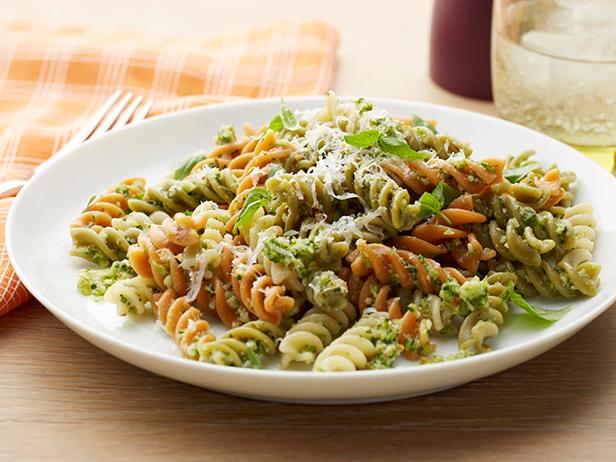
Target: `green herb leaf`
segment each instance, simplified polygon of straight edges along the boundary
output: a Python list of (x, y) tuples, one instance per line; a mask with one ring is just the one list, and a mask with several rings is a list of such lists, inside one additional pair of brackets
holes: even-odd
[(512, 183), (518, 183), (523, 179), (531, 172), (538, 169), (541, 169), (541, 165), (536, 162), (531, 162), (527, 164), (519, 167), (509, 169), (505, 169), (504, 174), (505, 178)]
[(501, 297), (505, 302), (510, 301), (525, 311), (532, 316), (539, 319), (550, 322), (554, 322), (559, 320), (567, 314), (571, 310), (570, 306), (556, 310), (548, 310), (544, 308), (530, 305), (520, 294), (515, 291), (514, 283), (510, 282)]
[(432, 193), (438, 200), (441, 205), (441, 208), (448, 206), (452, 201), (460, 195), (458, 191), (447, 184), (443, 182), (439, 182), (435, 188)]
[(284, 126), (280, 115), (276, 115), (270, 122), (268, 126), (268, 128), (276, 132), (280, 132), (283, 128)]
[(238, 228), (250, 220), (256, 211), (261, 207), (267, 204), (270, 198), (269, 192), (264, 187), (256, 187), (249, 192), (242, 208), (237, 221), (234, 226), (233, 231), (236, 232)]
[(95, 195), (93, 195), (89, 200), (86, 206), (82, 211), (82, 213), (83, 213), (87, 212), (92, 203), (94, 202), (97, 196)]
[(344, 137), (345, 141), (349, 144), (357, 147), (364, 148), (369, 147), (375, 144), (381, 137), (381, 133), (377, 130), (366, 130), (353, 135), (345, 135)]
[(176, 180), (181, 180), (190, 174), (195, 165), (202, 161), (207, 156), (203, 153), (197, 153), (187, 159), (181, 166), (174, 171), (173, 178)]
[(413, 126), (420, 126), (428, 128), (431, 131), (435, 134), (437, 134), (438, 133), (436, 129), (433, 125), (422, 118), (416, 115), (414, 115), (412, 120)]
[(281, 107), (281, 114), (280, 116), (282, 123), (287, 130), (292, 131), (296, 130), (300, 127), (295, 116), (292, 111), (288, 109), (283, 105)]
[(420, 211), (418, 215), (418, 219), (424, 219), (429, 217), (434, 214), (436, 214), (442, 218), (447, 224), (451, 224), (451, 220), (445, 215), (441, 211), (444, 202), (444, 198), (441, 200), (436, 196), (430, 193), (424, 192), (418, 201), (421, 205)]
[(418, 216), (419, 219), (424, 219), (429, 217), (438, 211), (440, 211), (441, 205), (439, 201), (435, 196), (428, 192), (424, 192), (420, 197), (418, 201), (422, 205)]
[(394, 137), (381, 137), (379, 140), (379, 146), (386, 152), (395, 155), (404, 159), (419, 160), (423, 160), (425, 157), (425, 155), (417, 152), (410, 147), (404, 140)]

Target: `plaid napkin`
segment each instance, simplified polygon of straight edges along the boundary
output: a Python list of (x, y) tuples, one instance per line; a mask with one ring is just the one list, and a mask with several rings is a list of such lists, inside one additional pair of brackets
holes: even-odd
[[(48, 158), (70, 139), (96, 109), (119, 87), (155, 100), (152, 115), (196, 106), (246, 97), (262, 97), (284, 95), (323, 94), (332, 82), (338, 38), (337, 31), (323, 22), (304, 22), (282, 21), (268, 25), (214, 37), (177, 37), (153, 38), (131, 33), (106, 32), (77, 27), (54, 28), (22, 23), (0, 24), (0, 181), (29, 178), (34, 167)], [(0, 316), (27, 300), (30, 296), (12, 271), (4, 243), (4, 228), (9, 207), (13, 201), (9, 198), (0, 200)]]

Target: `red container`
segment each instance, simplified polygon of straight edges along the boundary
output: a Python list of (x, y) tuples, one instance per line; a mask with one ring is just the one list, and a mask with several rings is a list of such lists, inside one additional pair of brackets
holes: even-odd
[(430, 76), (438, 85), (447, 90), (460, 95), (474, 98), (492, 100), (490, 64), (490, 40), (491, 30), (492, 0), (435, 0), (433, 14), (431, 37), (430, 64)]

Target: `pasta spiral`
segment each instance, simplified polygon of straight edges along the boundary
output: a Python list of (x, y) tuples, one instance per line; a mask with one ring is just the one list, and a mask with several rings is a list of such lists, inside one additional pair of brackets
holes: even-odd
[(311, 308), (287, 331), (278, 348), (281, 354), (281, 366), (286, 369), (294, 362), (309, 364), (313, 363), (317, 355), (354, 321), (356, 317), (356, 310), (348, 301), (342, 309), (335, 311), (324, 311), (318, 308)]
[(220, 248), (225, 238), (224, 224), (228, 217), (227, 211), (219, 209), (213, 202), (205, 202), (196, 208), (192, 215), (178, 214), (172, 219), (166, 218), (161, 225), (152, 225), (147, 232), (139, 235), (136, 244), (131, 245), (128, 250), (129, 261), (139, 275), (153, 279), (160, 290), (172, 288), (180, 295), (187, 295), (188, 301), (192, 303), (205, 288), (202, 282), (204, 278), (211, 279), (214, 271), (221, 262)]
[[(132, 178), (123, 181), (110, 189), (107, 193), (92, 199), (79, 217), (71, 223), (70, 231), (73, 244), (70, 254), (91, 261), (101, 267), (107, 266), (112, 262), (124, 259), (129, 243), (141, 229), (149, 226), (152, 222), (146, 215), (133, 215), (129, 218), (125, 217), (129, 211), (128, 204), (129, 199), (142, 194), (145, 181), (141, 178)], [(140, 228), (136, 230), (132, 228)]]
[(357, 370), (387, 368), (392, 367), (394, 361), (402, 350), (397, 340), (399, 325), (397, 321), (390, 320), (387, 313), (371, 313), (364, 316), (329, 345), (317, 356), (313, 367), (313, 371), (332, 372), (353, 371)]
[(479, 353), (487, 351), (491, 349), (486, 343), (487, 339), (495, 337), (499, 332), (499, 327), (503, 325), (504, 319), (502, 313), (496, 309), (489, 307), (478, 309), (472, 312), (465, 318), (460, 327), (458, 335), (459, 347), (463, 350), (471, 350)]
[(206, 342), (197, 345), (198, 360), (214, 364), (241, 367), (261, 367), (260, 355), (273, 355), (276, 351), (276, 343), (284, 333), (279, 327), (265, 321), (259, 320), (250, 322), (231, 329), (216, 341)]
[(440, 285), (450, 277), (457, 279), (461, 276), (459, 272), (453, 268), (443, 268), (434, 260), (403, 250), (399, 250), (380, 244), (369, 244), (359, 239), (356, 252), (350, 256), (351, 262), (351, 269), (356, 276), (364, 277), (373, 272), (378, 282), (385, 284), (395, 283), (410, 289), (417, 287), (427, 294), (438, 293)]
[(515, 272), (517, 276), (527, 283), (541, 295), (550, 298), (563, 297), (567, 298), (576, 297), (579, 293), (589, 296), (596, 294), (598, 288), (600, 267), (597, 263), (592, 262), (592, 255), (585, 249), (575, 249), (566, 254), (556, 265), (544, 260), (539, 268), (520, 265), (515, 265)]
[(420, 207), (420, 203), (412, 203), (408, 191), (404, 188), (400, 187), (394, 180), (385, 175), (375, 173), (367, 169), (356, 173), (354, 181), (354, 191), (367, 205), (370, 210), (378, 211), (381, 217), (387, 224), (396, 229), (401, 230), (406, 230), (410, 229), (417, 223)]
[(119, 280), (110, 286), (105, 293), (104, 298), (105, 301), (116, 305), (118, 314), (122, 316), (132, 313), (140, 315), (145, 313), (152, 300), (157, 287), (152, 279), (139, 276), (129, 279)]
[(143, 178), (136, 177), (124, 180), (111, 188), (104, 194), (98, 197), (93, 197), (82, 213), (78, 217), (71, 225), (71, 227), (93, 227), (95, 226), (106, 227), (111, 225), (111, 220), (125, 215), (129, 210), (128, 204), (131, 199), (144, 195), (145, 181)]
[(387, 159), (381, 162), (381, 165), (391, 178), (418, 195), (432, 191), (437, 184), (441, 182), (450, 183), (462, 191), (474, 194), (485, 192), (489, 187), (502, 181), (504, 162), (498, 159), (488, 159), (481, 161), (475, 161), (464, 158), (453, 157), (446, 160), (433, 158), (424, 161), (414, 160), (403, 161), (394, 159)]
[(234, 197), (238, 182), (237, 177), (231, 169), (227, 168), (222, 169), (206, 166), (181, 180), (167, 179), (155, 186), (148, 188), (143, 198), (128, 199), (128, 205), (131, 210), (147, 213), (151, 213), (160, 210), (170, 213), (182, 212), (196, 208), (201, 202), (212, 201), (220, 204), (230, 202)]
[(295, 307), (295, 300), (286, 294), (286, 287), (274, 284), (272, 277), (265, 273), (263, 266), (259, 263), (247, 264), (247, 259), (244, 255), (239, 257), (237, 263), (232, 267), (231, 284), (236, 295), (243, 305), (252, 313), (260, 319), (276, 325), (280, 324), (284, 316), (293, 311)]
[(153, 310), (160, 324), (168, 335), (175, 340), (183, 356), (192, 359), (198, 359), (198, 348), (204, 344), (215, 340), (215, 336), (211, 333), (209, 323), (205, 320), (201, 318), (201, 311), (190, 304), (185, 297), (179, 297), (177, 293), (172, 289), (168, 289), (157, 297), (157, 299), (153, 305)]
[(509, 284), (513, 283), (515, 287), (518, 283), (518, 278), (514, 273), (507, 271), (503, 271), (499, 272), (491, 272), (485, 277), (488, 285), (488, 303), (489, 307), (497, 310), (503, 314), (508, 313), (508, 307), (506, 302), (502, 298), (503, 292), (504, 294)]
[(537, 212), (530, 207), (522, 205), (510, 195), (494, 195), (488, 201), (490, 211), (494, 219), (488, 224), (487, 229), (477, 225), (472, 229), (483, 244), (493, 247), (500, 255), (509, 260), (518, 261), (534, 267), (539, 267), (543, 258), (555, 255), (558, 259), (574, 245), (574, 233), (570, 220), (556, 217), (549, 211)]
[(593, 208), (588, 204), (579, 204), (565, 209), (563, 219), (568, 221), (572, 227), (573, 233), (573, 239), (572, 248), (583, 249), (592, 252), (594, 248), (594, 243), (596, 236), (595, 230), (597, 223), (593, 215)]
[(149, 217), (142, 213), (132, 212), (125, 216), (111, 219), (111, 226), (103, 227), (71, 227), (71, 235), (73, 243), (71, 254), (96, 263), (100, 266), (106, 266), (112, 262), (122, 260), (126, 257), (129, 246), (136, 243), (138, 236), (149, 229), (152, 224), (160, 223), (168, 216), (162, 212), (156, 212)]
[(285, 231), (295, 228), (303, 218), (313, 216), (315, 211), (320, 211), (328, 215), (334, 211), (334, 203), (323, 182), (317, 177), (303, 172), (295, 174), (284, 173), (275, 175), (266, 181), (265, 186), (273, 198), (268, 206), (269, 210), (275, 211), (281, 226)]
[(430, 153), (434, 153), (443, 159), (447, 159), (453, 154), (461, 152), (468, 158), (472, 152), (468, 144), (462, 142), (451, 136), (441, 133), (435, 133), (426, 127), (420, 126), (405, 126), (402, 133), (405, 140), (415, 151), (426, 151)]

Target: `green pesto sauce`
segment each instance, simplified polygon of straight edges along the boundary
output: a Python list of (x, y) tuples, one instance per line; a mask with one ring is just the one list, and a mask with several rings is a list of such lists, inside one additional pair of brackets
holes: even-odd
[(393, 363), (400, 353), (400, 349), (397, 342), (398, 330), (398, 324), (387, 319), (375, 328), (370, 328), (371, 340), (376, 348), (376, 352), (374, 356), (370, 361), (369, 366), (370, 369), (383, 369), (393, 367)]
[(94, 269), (90, 268), (82, 270), (78, 280), (77, 286), (81, 294), (88, 296), (102, 297), (110, 286), (118, 280), (127, 279), (135, 276), (136, 274), (130, 266), (127, 260), (114, 262), (111, 267)]
[(93, 246), (87, 246), (83, 248), (83, 254), (86, 259), (96, 264), (99, 268), (103, 268), (109, 266), (110, 261), (108, 257), (103, 254), (97, 247)]
[(467, 281), (461, 285), (455, 280), (451, 278), (446, 281), (442, 286), (440, 290), (439, 295), (446, 307), (450, 309), (453, 313), (464, 317), (474, 310), (481, 308), (486, 307), (488, 303), (488, 285), (486, 280), (480, 280), (476, 277)]
[(456, 360), (465, 358), (473, 356), (475, 353), (471, 350), (462, 349), (455, 353), (450, 354), (445, 357), (441, 355), (434, 355), (431, 357), (422, 357), (420, 360), (420, 364), (422, 365), (438, 363)]
[(301, 278), (305, 278), (308, 274), (308, 266), (314, 261), (317, 248), (313, 238), (295, 238), (275, 237), (265, 240), (263, 250), (265, 255), (272, 261), (293, 268)]
[(251, 367), (257, 369), (263, 368), (263, 366), (259, 355), (252, 347), (248, 347), (245, 353), (245, 360), (244, 367)]
[(236, 137), (234, 127), (231, 125), (222, 125), (216, 135), (214, 140), (217, 145), (223, 145), (232, 143), (236, 141)]

